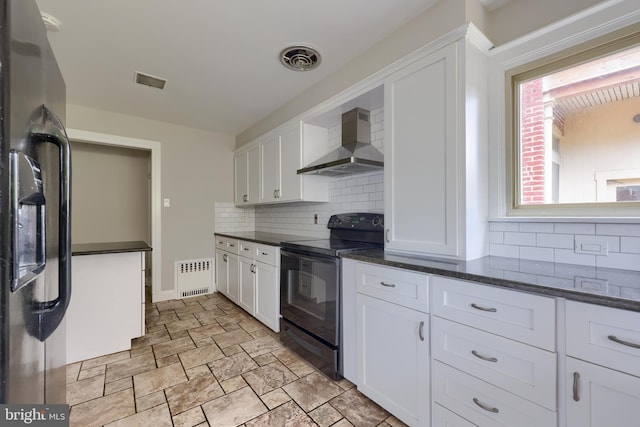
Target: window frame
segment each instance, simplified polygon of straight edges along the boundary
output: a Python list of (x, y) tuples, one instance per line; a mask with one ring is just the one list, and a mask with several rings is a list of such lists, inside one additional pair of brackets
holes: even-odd
[(491, 142), (490, 171), (490, 186), (498, 191), (490, 191), (490, 218), (504, 220), (529, 218), (549, 221), (576, 218), (612, 222), (640, 222), (640, 202), (618, 203), (555, 204), (523, 205), (515, 202), (520, 200), (519, 167), (519, 134), (518, 87), (513, 78), (517, 76), (521, 81), (546, 74), (559, 69), (614, 52), (640, 43), (640, 12), (634, 10), (627, 4), (608, 4), (566, 19), (508, 44), (494, 49), (489, 55), (489, 80), (490, 106), (497, 106), (490, 109), (489, 137)]

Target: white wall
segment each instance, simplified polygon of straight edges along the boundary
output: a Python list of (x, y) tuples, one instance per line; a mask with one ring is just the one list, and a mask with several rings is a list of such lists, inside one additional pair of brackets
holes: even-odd
[(162, 198), (171, 198), (171, 207), (162, 209), (162, 261), (161, 270), (163, 291), (174, 289), (174, 262), (191, 259), (212, 258), (214, 254), (215, 201), (228, 202), (233, 201), (233, 148), (235, 143), (232, 135), (211, 132), (73, 105), (67, 105), (67, 127), (76, 129), (156, 141), (161, 142), (162, 160), (161, 172)]

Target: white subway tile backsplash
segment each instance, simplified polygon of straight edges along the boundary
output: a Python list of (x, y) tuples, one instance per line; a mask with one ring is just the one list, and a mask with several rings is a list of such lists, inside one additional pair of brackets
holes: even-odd
[(514, 222), (491, 222), (489, 225), (489, 230), (492, 231), (508, 231), (515, 232), (519, 230), (519, 224)]
[(519, 232), (527, 232), (548, 233), (553, 233), (553, 229), (554, 227), (553, 223), (519, 223)]
[(490, 231), (489, 234), (489, 243), (492, 244), (503, 244), (504, 242), (504, 232), (498, 231)]
[(491, 244), (489, 247), (490, 255), (511, 258), (519, 258), (519, 251), (520, 247), (515, 245), (495, 244)]
[(595, 234), (595, 224), (591, 223), (554, 223), (554, 232), (558, 234)]
[(533, 247), (527, 246), (521, 246), (520, 249), (520, 258), (530, 260), (554, 262), (554, 249), (550, 248)]
[(618, 235), (633, 236), (640, 237), (640, 224), (596, 224), (596, 234), (601, 235)]
[(576, 264), (581, 265), (592, 266), (596, 266), (595, 255), (580, 254), (576, 254), (573, 249), (554, 249), (554, 262), (559, 263)]
[(574, 236), (569, 234), (558, 234), (542, 233), (538, 233), (536, 240), (536, 245), (540, 247), (555, 248), (574, 249)]
[(596, 266), (603, 268), (613, 268), (640, 271), (640, 254), (618, 253), (609, 253), (609, 256), (596, 256)]
[(620, 252), (627, 253), (635, 253), (640, 254), (640, 237), (633, 237), (621, 236), (620, 241)]
[(508, 245), (529, 246), (536, 246), (536, 234), (532, 233), (512, 232), (508, 231), (504, 233), (504, 243)]

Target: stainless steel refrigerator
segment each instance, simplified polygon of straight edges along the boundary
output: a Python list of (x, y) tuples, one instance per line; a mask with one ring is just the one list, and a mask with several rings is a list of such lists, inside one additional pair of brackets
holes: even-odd
[(65, 84), (48, 42), (46, 32), (35, 0), (0, 0), (0, 281), (0, 403), (65, 403), (65, 334), (64, 315), (71, 295), (70, 208), (70, 147), (62, 123), (65, 113)]

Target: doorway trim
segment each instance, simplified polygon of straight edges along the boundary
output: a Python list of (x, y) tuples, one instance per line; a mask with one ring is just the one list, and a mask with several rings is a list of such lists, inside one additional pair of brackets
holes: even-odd
[(162, 257), (161, 240), (161, 143), (157, 141), (147, 140), (68, 128), (67, 133), (69, 140), (93, 144), (136, 149), (149, 150), (151, 155), (151, 225), (152, 269), (151, 273), (152, 287), (152, 298), (153, 302), (175, 298), (175, 290), (162, 291), (161, 274)]

